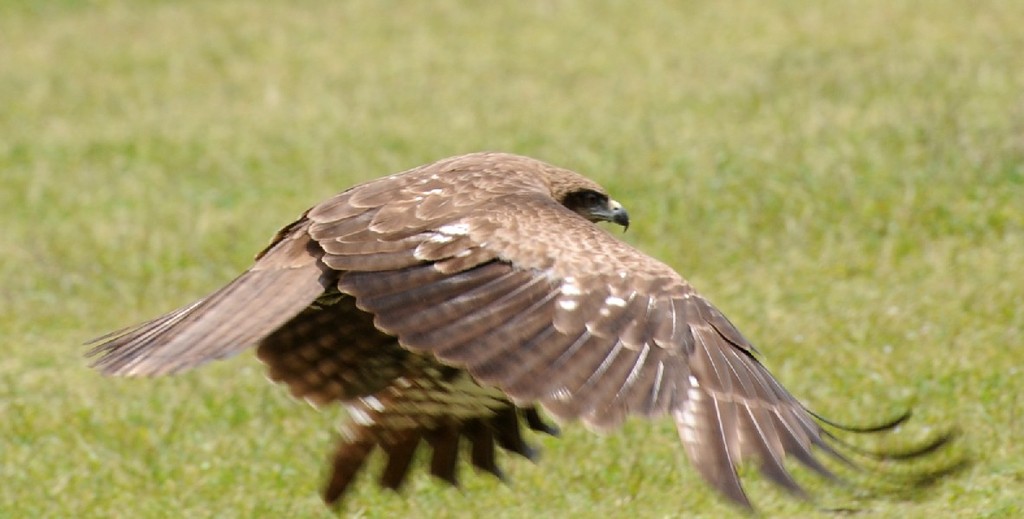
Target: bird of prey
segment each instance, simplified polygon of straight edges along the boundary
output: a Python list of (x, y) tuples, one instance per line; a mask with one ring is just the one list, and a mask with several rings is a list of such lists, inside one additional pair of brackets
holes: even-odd
[[(783, 464), (789, 456), (828, 479), (834, 475), (817, 457), (822, 454), (853, 464), (827, 422), (802, 406), (758, 361), (754, 347), (725, 316), (671, 268), (613, 237), (595, 222), (629, 225), (628, 212), (596, 183), (572, 171), (524, 156), (486, 152), (453, 157), (358, 185), (316, 205), (279, 232), (246, 272), (206, 297), (148, 322), (96, 339), (94, 366), (107, 375), (142, 376), (174, 374), (255, 347), (272, 380), (285, 384), (293, 395), (317, 405), (340, 403), (349, 413), (338, 442), (323, 495), (329, 505), (339, 501), (371, 452), (378, 448), (387, 456), (378, 483), (397, 490), (407, 477), (416, 449), (425, 443), (430, 450), (429, 472), (454, 485), (460, 455), (478, 469), (502, 477), (496, 462), (497, 447), (529, 458), (534, 452), (523, 438), (523, 428), (553, 434), (558, 431), (541, 418), (539, 407), (561, 421), (578, 420), (597, 431), (613, 428), (632, 415), (673, 419), (685, 452), (703, 478), (735, 504), (752, 507), (735, 469), (743, 461), (755, 462), (767, 478), (797, 496), (807, 497)], [(932, 451), (946, 441), (942, 438), (894, 457), (909, 458)], [(875, 432), (893, 428), (901, 419), (858, 432)]]

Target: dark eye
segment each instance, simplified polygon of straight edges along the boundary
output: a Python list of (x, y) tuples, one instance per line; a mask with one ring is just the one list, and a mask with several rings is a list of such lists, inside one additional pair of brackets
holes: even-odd
[(567, 207), (575, 211), (599, 207), (607, 203), (607, 197), (598, 192), (590, 190), (582, 190), (569, 194), (562, 203)]
[(604, 198), (598, 193), (592, 191), (588, 191), (583, 193), (583, 201), (586, 206), (591, 206), (601, 204)]

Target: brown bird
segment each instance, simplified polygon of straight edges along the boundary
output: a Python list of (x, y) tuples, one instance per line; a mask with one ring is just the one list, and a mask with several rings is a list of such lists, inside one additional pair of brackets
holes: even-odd
[[(529, 457), (534, 453), (521, 436), (521, 427), (553, 434), (557, 431), (540, 419), (538, 406), (560, 420), (579, 420), (599, 431), (620, 425), (628, 415), (673, 418), (686, 453), (705, 480), (739, 506), (751, 507), (735, 469), (742, 461), (754, 461), (766, 477), (797, 496), (807, 497), (782, 463), (789, 455), (824, 477), (835, 477), (816, 457), (817, 451), (852, 465), (839, 440), (822, 426), (840, 427), (811, 413), (783, 388), (755, 357), (755, 349), (727, 319), (674, 270), (613, 237), (594, 222), (629, 225), (628, 213), (596, 183), (576, 173), (534, 159), (502, 153), (476, 153), (443, 160), (353, 187), (311, 208), (277, 234), (248, 271), (205, 298), (143, 324), (96, 339), (94, 367), (109, 375), (164, 375), (183, 371), (255, 346), (272, 379), (287, 384), (292, 394), (318, 405), (340, 402), (350, 415), (337, 446), (323, 499), (338, 502), (371, 452), (378, 447), (388, 456), (379, 484), (397, 490), (408, 473), (416, 448), (424, 441), (432, 451), (430, 473), (454, 485), (462, 441), (472, 466), (500, 477), (495, 446)], [(881, 458), (914, 458), (945, 444), (945, 436), (914, 450)], [(902, 422), (905, 416), (881, 426), (849, 430), (868, 433), (889, 429)]]

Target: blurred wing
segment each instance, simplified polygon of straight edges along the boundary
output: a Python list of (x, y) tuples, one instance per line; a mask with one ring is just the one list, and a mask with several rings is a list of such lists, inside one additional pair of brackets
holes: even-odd
[(393, 209), (385, 196), (377, 205), (352, 193), (356, 203), (342, 195), (309, 211), (310, 233), (324, 250), (323, 262), (342, 273), (338, 289), (355, 297), (359, 307), (375, 315), (375, 327), (397, 337), (402, 346), (416, 352), (430, 352), (447, 365), (464, 368), (480, 383), (498, 387), (520, 406), (536, 402), (560, 419), (579, 419), (598, 429), (619, 425), (627, 415), (673, 415), (688, 455), (705, 478), (734, 501), (749, 506), (734, 468), (745, 459), (755, 459), (768, 477), (798, 495), (803, 493), (783, 467), (784, 458), (791, 455), (820, 473), (830, 475), (811, 453), (812, 445), (833, 453), (811, 415), (773, 379), (752, 354), (753, 348), (719, 311), (667, 266), (640, 253), (544, 196), (506, 195), (490, 204), (468, 205), (468, 210), (424, 218), (422, 204)]
[(98, 344), (87, 355), (100, 357), (92, 365), (107, 375), (163, 375), (193, 368), (206, 362), (232, 355), (254, 344), (300, 312), (336, 282), (337, 274), (325, 268), (319, 259), (323, 252), (307, 234), (308, 222), (300, 220), (294, 224), (283, 229), (250, 269), (228, 284), (205, 298), (148, 322), (95, 339)]

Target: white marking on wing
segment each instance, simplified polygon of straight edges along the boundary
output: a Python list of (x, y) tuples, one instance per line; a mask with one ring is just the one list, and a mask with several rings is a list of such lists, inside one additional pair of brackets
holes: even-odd
[(614, 296), (607, 296), (604, 303), (612, 306), (625, 307), (626, 305), (626, 301), (620, 297)]
[(687, 404), (685, 407), (686, 409), (683, 414), (681, 422), (690, 428), (694, 428), (698, 425), (698, 421), (695, 414), (688, 408), (692, 408), (692, 404)]
[(466, 223), (457, 223), (455, 224), (450, 224), (442, 226), (438, 229), (439, 232), (450, 235), (457, 235), (461, 236), (469, 234), (469, 225)]
[(681, 440), (685, 443), (691, 444), (695, 443), (698, 439), (694, 426), (697, 422), (695, 415), (692, 409), (692, 405), (688, 402), (682, 410), (678, 410), (674, 412), (675, 418), (680, 425), (679, 432)]
[(587, 388), (597, 381), (609, 368), (618, 356), (623, 347), (622, 341), (617, 341), (611, 351), (606, 356), (597, 368), (588, 378), (582, 387)]
[(576, 284), (568, 283), (563, 284), (561, 288), (561, 293), (568, 296), (575, 296), (583, 294), (581, 290)]
[(565, 299), (558, 302), (559, 307), (565, 310), (570, 311), (575, 310), (578, 306), (578, 302), (574, 300), (569, 299)]
[(651, 394), (651, 401), (655, 404), (657, 401), (657, 397), (661, 389), (661, 385), (663, 380), (664, 370), (664, 364), (662, 360), (659, 360), (657, 367), (654, 384), (652, 385)]
[(623, 388), (631, 387), (636, 381), (646, 360), (648, 354), (650, 350), (650, 346), (646, 343), (644, 343), (639, 355), (627, 378)]

